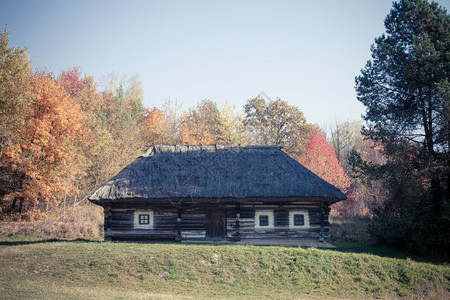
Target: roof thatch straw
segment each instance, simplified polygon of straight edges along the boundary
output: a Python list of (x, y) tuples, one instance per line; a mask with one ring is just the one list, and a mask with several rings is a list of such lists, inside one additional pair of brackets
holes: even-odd
[(246, 198), (319, 198), (335, 202), (347, 198), (341, 191), (321, 178), (287, 155), (276, 146), (221, 146), (217, 145), (201, 146), (160, 145), (150, 147), (147, 151), (115, 176), (96, 190), (89, 198), (93, 202), (99, 203), (105, 201), (140, 199), (178, 199), (187, 198), (191, 199)]

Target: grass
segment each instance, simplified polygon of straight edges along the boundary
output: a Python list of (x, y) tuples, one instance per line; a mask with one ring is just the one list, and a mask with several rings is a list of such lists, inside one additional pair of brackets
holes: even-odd
[(9, 299), (110, 299), (178, 299), (214, 298), (219, 299), (275, 299), (316, 298), (426, 298), (445, 299), (449, 296), (450, 265), (443, 263), (419, 261), (405, 256), (401, 253), (348, 241), (331, 240), (341, 246), (336, 250), (328, 250), (276, 247), (221, 245), (108, 243), (78, 239), (70, 241), (54, 239), (47, 240), (26, 236), (15, 236), (0, 239), (0, 298)]
[[(103, 236), (103, 209), (97, 205), (86, 203), (67, 210), (65, 217), (59, 213), (55, 212), (49, 213), (47, 217), (43, 219), (34, 221), (11, 221), (11, 218), (3, 218), (6, 220), (0, 221), (0, 237), (17, 236), (15, 235), (26, 236), (34, 236), (42, 238), (59, 238), (74, 239), (78, 238), (93, 239), (98, 238)], [(10, 219), (8, 223), (7, 219)]]

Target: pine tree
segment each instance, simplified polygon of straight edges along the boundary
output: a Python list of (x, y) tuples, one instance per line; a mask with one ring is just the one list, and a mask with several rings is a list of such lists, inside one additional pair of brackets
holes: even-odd
[(357, 99), (367, 107), (364, 119), (368, 122), (369, 128), (366, 132), (371, 138), (382, 144), (388, 160), (386, 164), (375, 169), (387, 188), (389, 197), (376, 211), (371, 232), (381, 240), (404, 245), (416, 250), (420, 249), (424, 252), (439, 249), (435, 246), (444, 241), (439, 247), (449, 254), (448, 215), (448, 206), (450, 178), (449, 139), (449, 120), (448, 116), (449, 98), (450, 52), (450, 17), (445, 9), (436, 3), (425, 0), (403, 0), (395, 2), (385, 21), (386, 33), (376, 39), (371, 49), (372, 57), (356, 80)]

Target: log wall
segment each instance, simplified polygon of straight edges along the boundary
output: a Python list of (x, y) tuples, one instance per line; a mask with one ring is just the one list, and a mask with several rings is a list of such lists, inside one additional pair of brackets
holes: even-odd
[[(319, 203), (302, 203), (300, 204), (293, 204), (280, 206), (276, 205), (255, 204), (249, 205), (240, 205), (240, 209), (234, 206), (227, 206), (227, 237), (231, 239), (236, 237), (238, 232), (241, 239), (264, 238), (303, 238), (307, 237), (314, 238), (318, 237), (321, 230), (322, 216)], [(308, 211), (309, 219), (309, 228), (305, 229), (294, 229), (289, 227), (289, 210), (303, 210)], [(274, 214), (274, 228), (263, 229), (261, 228), (255, 228), (255, 212), (258, 210), (271, 210)], [(239, 225), (236, 227), (236, 214), (239, 213)]]
[[(105, 241), (116, 240), (175, 240), (179, 238), (185, 239), (206, 239), (206, 212), (212, 205), (193, 205), (177, 207), (166, 204), (153, 205), (142, 203), (115, 203), (105, 206)], [(287, 204), (266, 204), (262, 203), (240, 204), (216, 205), (226, 212), (226, 239), (231, 240), (262, 238), (316, 238), (328, 230), (328, 206), (317, 202), (296, 202)], [(153, 229), (136, 229), (134, 225), (134, 210), (153, 210)], [(301, 210), (308, 211), (309, 221), (309, 228), (299, 229), (289, 228), (289, 212), (293, 210)], [(255, 214), (256, 210), (270, 210), (274, 212), (274, 228), (255, 228)]]

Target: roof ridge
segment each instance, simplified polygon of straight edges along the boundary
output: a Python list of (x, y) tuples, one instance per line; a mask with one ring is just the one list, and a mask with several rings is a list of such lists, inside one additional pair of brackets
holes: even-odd
[(158, 153), (166, 152), (170, 152), (174, 153), (179, 152), (202, 151), (206, 151), (210, 152), (215, 151), (228, 149), (245, 150), (247, 149), (264, 150), (268, 149), (279, 150), (283, 148), (281, 146), (273, 145), (249, 145), (245, 146), (237, 145), (213, 144), (209, 144), (205, 145), (201, 144), (197, 145), (190, 144), (186, 145), (176, 144), (156, 144), (148, 147), (148, 149), (139, 157), (145, 157), (152, 156)]

